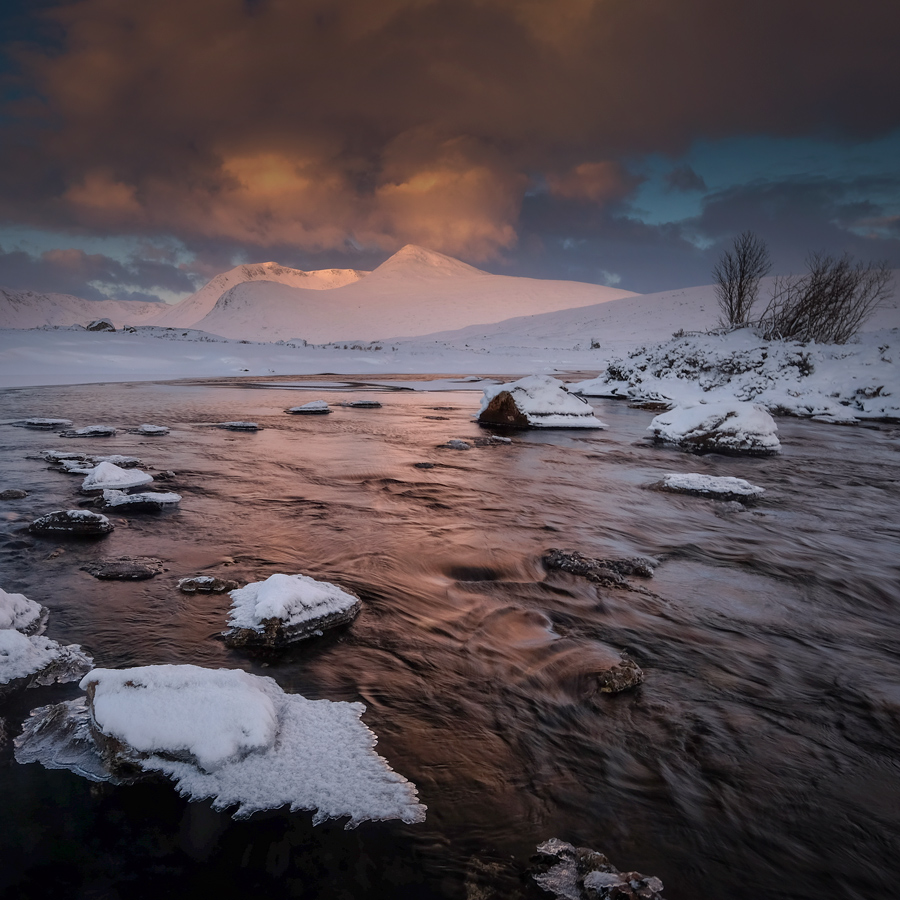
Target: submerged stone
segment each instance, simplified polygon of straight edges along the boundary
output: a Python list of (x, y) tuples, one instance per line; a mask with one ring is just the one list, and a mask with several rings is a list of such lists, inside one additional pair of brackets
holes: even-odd
[(25, 420), (23, 424), (26, 427), (38, 429), (51, 430), (59, 428), (68, 428), (73, 424), (71, 420), (60, 418), (38, 417), (33, 417)]
[(237, 581), (227, 580), (212, 576), (193, 576), (180, 579), (178, 582), (178, 589), (187, 594), (202, 593), (221, 593), (234, 590), (238, 588)]
[(19, 489), (7, 489), (0, 492), (0, 500), (4, 500), (4, 501), (20, 499), (27, 497), (28, 493), (27, 491)]
[(652, 577), (657, 561), (643, 557), (636, 557), (624, 559), (607, 559), (587, 557), (576, 551), (556, 549), (548, 549), (541, 560), (547, 570), (559, 570), (583, 577), (590, 581), (608, 586), (628, 587), (626, 576)]
[(259, 430), (259, 426), (257, 423), (248, 421), (232, 421), (228, 422), (217, 423), (217, 427), (222, 428), (227, 430), (238, 431), (254, 432)]
[(101, 580), (147, 580), (164, 571), (162, 561), (152, 557), (123, 557), (115, 559), (107, 559), (95, 561), (81, 566), (82, 570)]

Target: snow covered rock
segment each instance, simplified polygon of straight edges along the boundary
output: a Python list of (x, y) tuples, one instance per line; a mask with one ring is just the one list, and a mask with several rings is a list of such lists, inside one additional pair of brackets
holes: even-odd
[(460, 439), (452, 439), (441, 445), (438, 445), (443, 448), (458, 450), (470, 450), (472, 445), (465, 441)]
[(92, 492), (113, 489), (121, 491), (148, 484), (153, 481), (153, 477), (138, 469), (124, 469), (111, 462), (99, 462), (85, 478), (80, 489), (84, 492)]
[(229, 630), (224, 633), (226, 645), (233, 647), (247, 646), (280, 647), (304, 639), (350, 621), (358, 614), (362, 603), (356, 595), (328, 582), (322, 582), (301, 574), (294, 575), (274, 574), (264, 581), (253, 583), (231, 592), (232, 614), (228, 622)]
[(12, 629), (27, 635), (42, 633), (49, 614), (49, 609), (19, 593), (8, 593), (0, 587), (0, 630)]
[(51, 430), (59, 428), (68, 428), (73, 424), (71, 420), (60, 418), (36, 417), (26, 419), (23, 423), (25, 427), (40, 429)]
[(86, 331), (101, 332), (116, 332), (116, 328), (110, 319), (105, 318), (91, 320), (85, 327)]
[(577, 848), (566, 842), (554, 838), (538, 846), (534, 861), (534, 871), (532, 876), (539, 886), (561, 900), (664, 900), (662, 893), (664, 887), (660, 879), (654, 876), (645, 876), (637, 872), (621, 872), (612, 865), (604, 854), (585, 848)]
[(288, 414), (301, 415), (323, 415), (331, 412), (327, 402), (322, 400), (315, 400), (299, 406), (292, 407), (287, 410)]
[(236, 806), (235, 818), (244, 818), (257, 811), (289, 805), (292, 810), (316, 810), (313, 823), (349, 815), (348, 828), (367, 820), (399, 819), (408, 823), (424, 821), (425, 809), (417, 800), (415, 786), (397, 773), (373, 750), (377, 738), (359, 719), (366, 708), (358, 703), (311, 701), (299, 695), (286, 695), (271, 678), (253, 676), (239, 670), (209, 670), (190, 665), (160, 665), (121, 670), (95, 669), (80, 681), (87, 699), (36, 709), (16, 743), (15, 755), (18, 763), (39, 762), (49, 768), (67, 768), (94, 780), (123, 783), (158, 774), (172, 778), (181, 794), (193, 800), (211, 799), (215, 810)]
[(47, 536), (80, 538), (104, 536), (115, 528), (106, 516), (83, 509), (71, 509), (69, 510), (58, 510), (40, 517), (29, 526), (29, 531), (34, 534)]
[(35, 685), (49, 685), (55, 682), (63, 683), (77, 680), (92, 668), (93, 660), (81, 650), (79, 645), (64, 645), (43, 636), (35, 635), (29, 636), (13, 629), (0, 629), (0, 696), (18, 689)]
[(156, 511), (177, 505), (182, 500), (181, 495), (173, 492), (144, 492), (129, 494), (121, 490), (103, 489), (103, 504), (105, 509), (115, 509), (120, 512), (135, 511)]
[(698, 453), (716, 452), (720, 453), (764, 456), (778, 453), (780, 449), (776, 423), (765, 409), (753, 403), (732, 400), (681, 405), (654, 418), (649, 427), (655, 441), (676, 446), (687, 451)]
[(511, 383), (492, 386), (486, 389), (477, 418), (481, 424), (521, 427), (592, 428), (602, 428), (606, 425), (595, 417), (592, 409), (586, 400), (569, 392), (563, 383), (549, 376), (532, 375)]
[(170, 430), (168, 427), (159, 425), (145, 423), (140, 425), (137, 430), (140, 435), (157, 436), (168, 434)]
[(668, 474), (655, 486), (658, 490), (730, 501), (749, 502), (762, 496), (765, 490), (743, 479), (729, 476), (720, 477), (694, 473)]

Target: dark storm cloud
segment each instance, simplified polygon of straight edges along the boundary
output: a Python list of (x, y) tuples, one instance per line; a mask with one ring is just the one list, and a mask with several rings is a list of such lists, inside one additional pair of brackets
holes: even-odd
[(51, 17), (66, 37), (53, 53), (41, 54), (30, 44), (14, 48), (20, 73), (0, 154), (0, 217), (97, 233), (174, 234), (189, 243), (231, 242), (244, 247), (291, 245), (311, 252), (347, 249), (348, 241), (369, 250), (391, 250), (409, 240), (476, 260), (491, 259), (517, 245), (523, 197), (540, 177), (563, 203), (577, 195), (599, 206), (617, 202), (634, 184), (616, 161), (622, 154), (681, 151), (698, 135), (830, 133), (860, 138), (885, 133), (900, 123), (898, 43), (900, 39), (900, 6), (880, 0), (862, 0), (851, 9), (843, 3), (782, 0), (737, 4), (708, 0), (430, 0), (167, 0), (123, 5), (119, 0), (79, 0), (59, 7)]
[(154, 300), (160, 299), (152, 293), (153, 289), (177, 292), (194, 291), (195, 283), (187, 273), (168, 263), (134, 257), (127, 265), (102, 254), (88, 254), (78, 249), (54, 249), (35, 256), (21, 250), (4, 251), (0, 246), (0, 285), (11, 288), (72, 294), (90, 299), (104, 298)]
[(699, 175), (688, 165), (683, 165), (675, 168), (666, 174), (663, 180), (669, 190), (686, 192), (699, 191), (707, 191), (707, 186), (703, 178)]

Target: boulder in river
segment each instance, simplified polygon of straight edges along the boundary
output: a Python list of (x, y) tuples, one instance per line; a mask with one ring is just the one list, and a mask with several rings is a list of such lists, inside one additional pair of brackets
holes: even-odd
[(33, 534), (41, 536), (76, 538), (94, 538), (104, 536), (113, 530), (114, 526), (106, 516), (83, 509), (70, 509), (54, 511), (38, 518), (29, 527), (29, 531)]
[(122, 557), (113, 559), (103, 559), (94, 561), (81, 566), (82, 570), (101, 580), (125, 580), (130, 581), (150, 579), (164, 570), (161, 560), (151, 557)]
[(259, 426), (257, 423), (248, 421), (230, 421), (228, 422), (217, 423), (217, 427), (233, 431), (255, 432), (259, 430)]
[(321, 582), (304, 575), (274, 574), (264, 581), (253, 583), (231, 592), (232, 614), (228, 622), (229, 630), (224, 633), (226, 645), (234, 647), (254, 647), (279, 648), (315, 635), (321, 635), (323, 631), (350, 622), (358, 613), (362, 604), (356, 595), (329, 582)]
[(71, 420), (61, 418), (39, 417), (32, 417), (27, 419), (22, 423), (25, 427), (44, 430), (53, 430), (61, 428), (69, 428), (73, 424)]
[(595, 558), (587, 557), (576, 551), (557, 549), (548, 549), (542, 559), (544, 567), (549, 570), (559, 570), (583, 577), (590, 581), (608, 586), (619, 587), (629, 587), (625, 576), (637, 576), (650, 579), (657, 564), (655, 560), (646, 557), (620, 558)]
[(102, 425), (92, 425), (64, 433), (68, 437), (110, 437), (117, 435), (117, 430), (114, 426)]
[(86, 476), (81, 487), (82, 492), (97, 492), (109, 489), (120, 491), (145, 485), (153, 481), (153, 477), (139, 469), (124, 469), (111, 462), (99, 462)]
[(361, 408), (366, 409), (381, 408), (382, 404), (378, 401), (365, 399), (350, 401), (340, 404), (352, 408)]
[(0, 492), (0, 500), (7, 501), (12, 500), (23, 499), (29, 495), (27, 491), (19, 489), (7, 489)]
[(168, 434), (171, 430), (166, 426), (145, 423), (140, 425), (137, 430), (139, 434), (147, 436), (159, 436)]
[(664, 476), (662, 480), (651, 487), (661, 491), (683, 494), (726, 501), (734, 501), (749, 503), (758, 499), (765, 493), (765, 489), (757, 486), (743, 479), (729, 476), (713, 476), (696, 473), (672, 473)]
[(213, 576), (200, 576), (182, 577), (178, 582), (178, 589), (186, 594), (205, 593), (222, 593), (238, 589), (238, 582), (224, 579)]
[(562, 382), (549, 376), (532, 375), (511, 383), (492, 386), (484, 390), (484, 397), (477, 417), (479, 424), (525, 428), (602, 428), (606, 425), (595, 417), (589, 403), (581, 397), (569, 392)]
[(780, 443), (777, 436), (777, 425), (769, 413), (762, 407), (751, 402), (728, 400), (678, 406), (654, 418), (648, 428), (655, 442), (674, 446), (692, 453), (720, 453), (731, 455), (769, 456), (780, 452)]
[(660, 879), (654, 876), (646, 876), (636, 872), (622, 872), (615, 868), (603, 853), (581, 847), (553, 838), (539, 845), (536, 854), (532, 859), (532, 876), (539, 886), (560, 900), (664, 900), (662, 893), (664, 886)]

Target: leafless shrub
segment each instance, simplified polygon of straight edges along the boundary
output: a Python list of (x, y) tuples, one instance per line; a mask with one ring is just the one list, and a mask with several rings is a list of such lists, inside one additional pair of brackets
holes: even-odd
[(746, 231), (733, 240), (733, 251), (725, 250), (712, 271), (717, 299), (721, 313), (720, 324), (727, 327), (735, 327), (748, 324), (750, 311), (758, 295), (760, 281), (769, 271), (771, 267), (767, 246), (760, 238), (750, 231)]
[(823, 343), (843, 344), (855, 335), (865, 321), (890, 295), (892, 287), (892, 273), (885, 262), (865, 264), (854, 260), (848, 253), (838, 257), (825, 253), (813, 253), (807, 259), (807, 274), (800, 276), (777, 277), (770, 301), (757, 323), (765, 339), (785, 339)]

